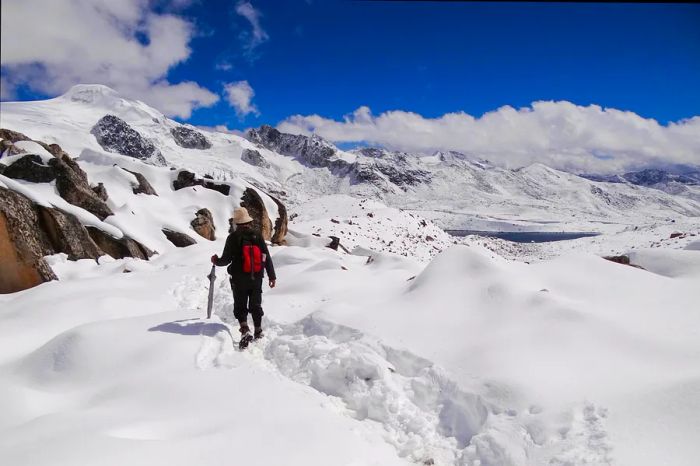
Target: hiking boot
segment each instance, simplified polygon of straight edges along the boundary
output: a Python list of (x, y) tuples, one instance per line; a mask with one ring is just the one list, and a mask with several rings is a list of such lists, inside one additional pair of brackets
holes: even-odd
[(263, 328), (256, 328), (254, 332), (254, 339), (257, 340), (261, 339), (264, 335), (262, 329)]
[(244, 331), (246, 332), (242, 333), (241, 338), (239, 344), (239, 349), (242, 350), (248, 347), (249, 343), (254, 340), (253, 339), (253, 335), (248, 331)]

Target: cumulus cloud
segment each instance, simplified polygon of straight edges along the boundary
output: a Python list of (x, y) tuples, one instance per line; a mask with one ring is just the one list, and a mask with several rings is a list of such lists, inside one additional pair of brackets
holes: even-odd
[(248, 49), (251, 50), (269, 39), (267, 32), (262, 28), (260, 20), (262, 14), (248, 1), (244, 1), (242, 0), (237, 3), (235, 11), (239, 15), (246, 19), (251, 24), (251, 31), (243, 34), (244, 39), (246, 39)]
[(248, 82), (247, 80), (224, 84), (224, 91), (228, 102), (235, 110), (240, 119), (249, 114), (259, 115), (259, 112), (257, 108), (252, 102), (255, 92)]
[(656, 165), (685, 164), (700, 164), (700, 116), (663, 125), (652, 119), (646, 119), (632, 112), (600, 107), (596, 105), (580, 106), (564, 101), (538, 101), (527, 107), (518, 109), (505, 106), (477, 118), (462, 112), (446, 114), (437, 118), (427, 118), (415, 113), (404, 111), (390, 111), (374, 116), (368, 107), (361, 107), (339, 121), (316, 115), (294, 115), (281, 122), (277, 127), (281, 131), (298, 134), (317, 134), (333, 142), (376, 144), (394, 150), (428, 153), (440, 150), (453, 150), (475, 155), (512, 168), (539, 162), (561, 169), (579, 172), (616, 172)]
[(170, 83), (166, 78), (169, 69), (190, 57), (189, 42), (194, 32), (192, 24), (177, 16), (169, 14), (158, 14), (152, 11), (148, 0), (66, 0), (59, 2), (51, 0), (3, 0), (1, 39), (3, 46), (1, 61), (4, 77), (3, 88), (23, 84), (36, 91), (52, 95), (63, 93), (71, 86), (78, 83), (101, 83), (114, 88), (126, 96), (143, 100), (168, 115), (189, 118), (193, 109), (214, 104), (219, 98), (216, 94), (194, 82)]

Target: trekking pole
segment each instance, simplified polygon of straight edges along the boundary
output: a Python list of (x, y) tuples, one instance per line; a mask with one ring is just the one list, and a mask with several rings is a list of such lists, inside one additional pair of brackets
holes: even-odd
[(210, 319), (211, 317), (213, 303), (214, 289), (214, 285), (216, 277), (215, 273), (216, 265), (212, 265), (210, 273), (207, 277), (209, 280), (209, 291), (208, 295), (207, 314), (207, 319)]

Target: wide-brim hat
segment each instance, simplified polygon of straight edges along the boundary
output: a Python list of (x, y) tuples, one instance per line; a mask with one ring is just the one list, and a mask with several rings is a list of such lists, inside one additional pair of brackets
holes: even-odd
[(242, 208), (236, 208), (233, 215), (232, 220), (237, 225), (249, 223), (253, 221), (253, 218), (249, 214), (246, 208), (240, 207)]

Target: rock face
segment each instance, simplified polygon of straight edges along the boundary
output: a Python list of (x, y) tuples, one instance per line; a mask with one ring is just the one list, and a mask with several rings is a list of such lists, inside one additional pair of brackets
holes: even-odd
[(200, 132), (185, 126), (179, 126), (171, 129), (171, 133), (177, 145), (184, 148), (205, 150), (211, 148), (211, 142)]
[(152, 186), (145, 177), (145, 176), (138, 172), (137, 172), (122, 168), (124, 170), (130, 173), (136, 177), (138, 184), (136, 185), (132, 185), (132, 190), (134, 194), (142, 194), (153, 195), (157, 196), (158, 194)]
[(262, 156), (259, 151), (248, 149), (244, 149), (241, 156), (241, 160), (251, 165), (258, 167), (265, 168), (269, 168), (270, 166), (269, 162)]
[(0, 187), (0, 258), (0, 293), (10, 293), (26, 289), (57, 278), (42, 256), (53, 253), (49, 239), (40, 226), (40, 220), (38, 211), (32, 201), (22, 195), (4, 188)]
[(98, 143), (108, 152), (114, 152), (142, 160), (147, 163), (160, 166), (166, 165), (166, 160), (154, 144), (145, 138), (121, 119), (113, 115), (106, 115), (100, 119), (92, 129), (91, 132), (96, 138)]
[(250, 129), (245, 136), (252, 142), (279, 153), (297, 158), (314, 167), (326, 167), (331, 166), (333, 162), (332, 158), (337, 154), (337, 149), (331, 144), (316, 135), (308, 136), (283, 133), (272, 127), (267, 125), (263, 125), (258, 129)]
[(185, 247), (190, 246), (197, 243), (194, 239), (187, 235), (183, 233), (174, 231), (169, 229), (163, 229), (162, 231), (166, 237), (171, 243), (177, 247)]
[(176, 190), (194, 186), (199, 186), (216, 191), (228, 196), (230, 192), (230, 185), (218, 184), (208, 180), (200, 178), (197, 178), (195, 174), (186, 170), (181, 170), (178, 174), (176, 180), (173, 181), (173, 188)]
[[(250, 141), (263, 147), (282, 154), (294, 157), (311, 167), (327, 167), (337, 176), (349, 176), (352, 183), (371, 183), (386, 191), (395, 189), (391, 184), (405, 191), (408, 187), (431, 181), (431, 175), (428, 171), (420, 169), (409, 159), (408, 154), (401, 152), (392, 152), (375, 148), (365, 148), (354, 151), (358, 156), (357, 161), (351, 162), (340, 156), (340, 152), (334, 145), (315, 135), (310, 136), (286, 134), (264, 124), (258, 129), (250, 129), (246, 135)], [(244, 152), (242, 156), (243, 160), (256, 166), (256, 155)], [(244, 159), (249, 157), (250, 161)]]
[(216, 239), (215, 232), (216, 229), (214, 223), (213, 217), (211, 213), (208, 209), (204, 208), (197, 211), (194, 218), (191, 222), (192, 228), (201, 236), (212, 241)]
[(0, 139), (1, 139), (10, 143), (14, 143), (20, 141), (31, 140), (29, 137), (21, 133), (4, 128), (0, 128)]
[(256, 190), (248, 187), (244, 192), (241, 198), (240, 206), (246, 208), (249, 214), (253, 219), (253, 227), (262, 234), (263, 238), (267, 241), (271, 241), (273, 226), (262, 199)]

